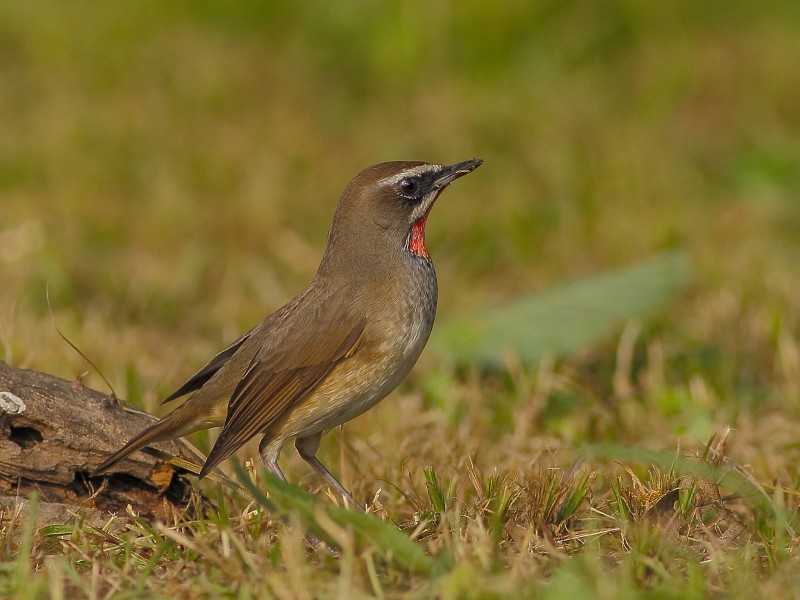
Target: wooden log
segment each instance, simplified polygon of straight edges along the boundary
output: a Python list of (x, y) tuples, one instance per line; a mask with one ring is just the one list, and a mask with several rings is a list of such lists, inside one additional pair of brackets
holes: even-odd
[[(37, 371), (18, 369), (0, 361), (0, 497), (7, 496), (0, 509), (8, 517), (8, 497), (24, 498), (32, 490), (36, 490), (44, 504), (69, 505), (95, 510), (125, 513), (128, 505), (143, 518), (159, 518), (176, 509), (186, 508), (193, 486), (175, 467), (138, 451), (116, 465), (109, 473), (94, 478), (90, 474), (109, 454), (154, 421), (154, 417), (136, 410), (107, 395), (85, 387), (79, 381), (71, 382)], [(198, 460), (190, 446), (182, 442), (164, 442), (153, 445), (158, 449), (196, 464)], [(55, 514), (45, 509), (42, 514)]]

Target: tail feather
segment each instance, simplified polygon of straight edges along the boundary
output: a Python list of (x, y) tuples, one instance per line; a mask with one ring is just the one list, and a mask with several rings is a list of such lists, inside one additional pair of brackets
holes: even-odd
[(98, 466), (92, 473), (93, 476), (98, 475), (107, 470), (118, 462), (134, 452), (149, 444), (164, 440), (178, 437), (184, 434), (181, 430), (182, 423), (176, 421), (171, 414), (149, 427), (126, 443), (122, 448), (113, 454)]

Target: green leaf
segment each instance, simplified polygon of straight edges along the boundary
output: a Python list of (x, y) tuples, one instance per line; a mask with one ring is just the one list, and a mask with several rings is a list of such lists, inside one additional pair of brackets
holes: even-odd
[(482, 310), (468, 317), (446, 321), (434, 331), (431, 346), (436, 352), (459, 363), (475, 363), (492, 368), (500, 367), (508, 353), (516, 353), (526, 364), (534, 363), (547, 355), (564, 355), (603, 338), (632, 319), (641, 319), (663, 308), (690, 283), (692, 276), (691, 264), (686, 252), (679, 251), (659, 255), (637, 265), (579, 279), (558, 287), (523, 297), (506, 305)]

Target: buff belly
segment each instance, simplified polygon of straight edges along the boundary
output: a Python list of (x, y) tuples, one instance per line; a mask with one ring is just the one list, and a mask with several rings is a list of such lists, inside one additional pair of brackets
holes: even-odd
[(389, 342), (385, 342), (369, 355), (361, 354), (340, 364), (325, 378), (311, 395), (267, 429), (267, 436), (285, 439), (297, 437), (302, 438), (321, 433), (355, 418), (373, 407), (390, 393), (408, 374), (416, 362), (426, 343), (432, 327), (432, 319), (419, 319), (416, 326), (406, 327), (404, 334)]

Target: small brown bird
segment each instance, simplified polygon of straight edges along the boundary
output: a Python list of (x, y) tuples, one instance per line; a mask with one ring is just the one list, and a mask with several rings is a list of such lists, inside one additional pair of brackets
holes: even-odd
[(285, 480), (277, 462), (284, 441), (294, 438), (299, 455), (348, 501), (358, 506), (349, 493), (315, 456), (323, 433), (358, 416), (379, 402), (405, 378), (418, 358), (431, 332), (437, 304), (437, 282), (434, 268), (425, 245), (425, 223), (435, 201), (452, 181), (475, 170), (483, 161), (476, 158), (449, 166), (403, 161), (382, 163), (363, 170), (348, 184), (339, 201), (328, 238), (327, 248), (316, 274), (306, 289), (215, 357), (163, 402), (193, 393), (181, 406), (147, 429), (97, 467), (95, 473), (103, 472), (132, 452), (157, 441), (184, 436), (198, 430), (221, 426), (222, 430), (200, 473), (201, 479), (254, 436), (262, 434), (259, 450), (262, 461), (277, 475)]

